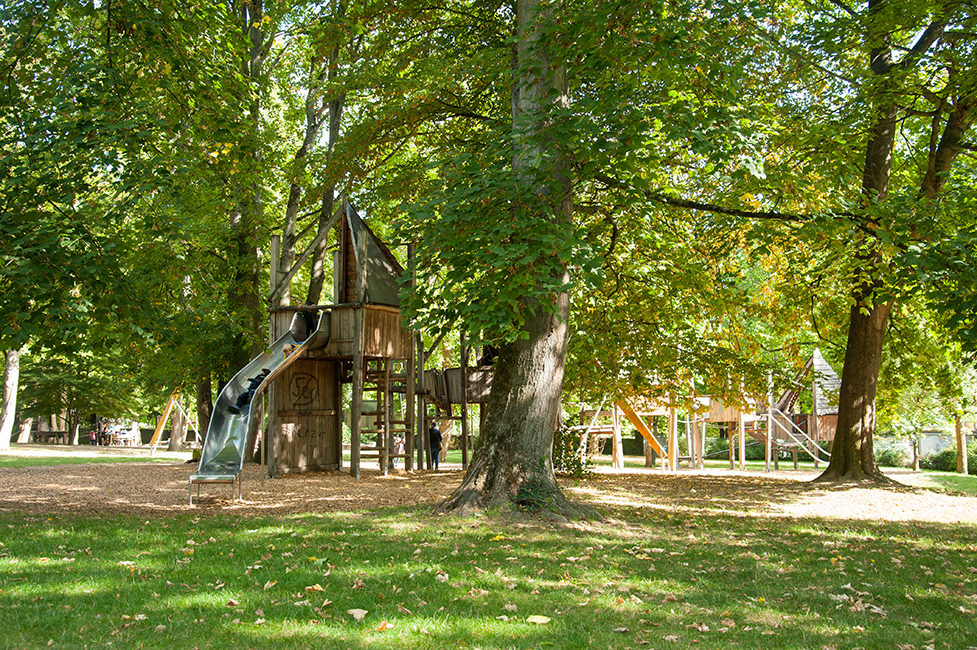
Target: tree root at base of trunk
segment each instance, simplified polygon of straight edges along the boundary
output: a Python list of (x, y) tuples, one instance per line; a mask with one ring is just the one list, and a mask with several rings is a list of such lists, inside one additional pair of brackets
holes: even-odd
[(545, 497), (529, 499), (498, 492), (485, 494), (475, 489), (467, 489), (463, 487), (434, 509), (435, 514), (465, 517), (478, 512), (518, 510), (529, 515), (537, 515), (544, 519), (561, 522), (574, 520), (603, 521), (603, 517), (598, 511), (589, 505), (572, 502), (566, 498), (559, 489), (547, 493)]
[(881, 472), (873, 473), (868, 473), (859, 469), (841, 473), (831, 472), (827, 470), (811, 482), (815, 484), (857, 484), (861, 486), (876, 486), (881, 487), (902, 486), (902, 484), (887, 476)]

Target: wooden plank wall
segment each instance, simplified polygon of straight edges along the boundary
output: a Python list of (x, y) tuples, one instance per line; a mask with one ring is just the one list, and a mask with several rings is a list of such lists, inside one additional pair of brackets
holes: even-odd
[(833, 441), (837, 427), (838, 414), (828, 414), (824, 415), (820, 414), (817, 417), (818, 441)]
[(343, 261), (343, 287), (339, 302), (346, 303), (352, 303), (356, 301), (357, 266), (354, 246), (352, 240), (352, 236), (348, 221), (345, 215), (341, 219), (340, 233), (341, 237), (341, 253)]
[(398, 309), (377, 305), (365, 305), (361, 307), (338, 307), (325, 312), (331, 315), (331, 338), (329, 344), (320, 352), (312, 353), (318, 357), (351, 359), (354, 351), (354, 317), (356, 309), (362, 309), (364, 313), (364, 355), (368, 358), (408, 359), (412, 350), (410, 332), (402, 328), (400, 313)]
[(707, 420), (714, 423), (719, 422), (729, 423), (730, 422), (738, 422), (740, 414), (740, 409), (734, 406), (724, 404), (720, 398), (711, 398), (710, 403), (710, 410), (706, 417)]
[(339, 375), (339, 363), (320, 359), (300, 359), (289, 368), (275, 384), (276, 424), (276, 454), (279, 472), (283, 473), (339, 469), (341, 462), (341, 411)]
[[(492, 367), (468, 367), (467, 402), (471, 404), (487, 403), (490, 395), (493, 372)], [(462, 404), (463, 388), (462, 368), (448, 368), (444, 372), (447, 388), (448, 399), (451, 404)]]

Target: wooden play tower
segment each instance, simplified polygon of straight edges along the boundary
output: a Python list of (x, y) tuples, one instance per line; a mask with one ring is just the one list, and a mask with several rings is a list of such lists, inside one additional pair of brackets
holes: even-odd
[[(338, 245), (334, 255), (334, 303), (272, 309), (270, 341), (288, 331), (296, 311), (312, 311), (319, 315), (318, 333), (324, 342), (290, 365), (275, 382), (270, 394), (267, 430), (269, 475), (343, 468), (343, 425), (345, 421), (351, 430), (350, 473), (358, 478), (362, 461), (372, 458), (385, 473), (393, 458), (402, 458), (406, 469), (411, 470), (411, 452), (414, 447), (414, 383), (412, 334), (401, 325), (398, 280), (404, 271), (397, 259), (344, 199), (333, 218), (338, 232)], [(396, 438), (404, 441), (403, 451), (394, 454)], [(343, 399), (345, 383), (350, 385), (348, 407)]]

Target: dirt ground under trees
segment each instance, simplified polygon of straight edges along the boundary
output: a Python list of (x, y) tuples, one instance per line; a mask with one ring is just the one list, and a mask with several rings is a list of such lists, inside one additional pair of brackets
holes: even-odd
[[(33, 514), (122, 515), (155, 518), (191, 513), (199, 515), (231, 514), (252, 516), (373, 510), (388, 507), (439, 504), (463, 479), (460, 468), (409, 473), (397, 472), (385, 477), (375, 470), (364, 469), (360, 481), (343, 472), (323, 472), (289, 475), (262, 483), (260, 466), (247, 465), (243, 479), (243, 501), (233, 501), (231, 484), (203, 485), (192, 509), (189, 503), (188, 476), (197, 468), (177, 455), (164, 461), (120, 463), (84, 463), (0, 469), (0, 512), (21, 512)], [(616, 510), (645, 509), (694, 514), (716, 513), (770, 517), (823, 518), (977, 524), (977, 497), (967, 497), (911, 487), (867, 488), (853, 485), (827, 486), (810, 483), (816, 472), (787, 470), (771, 473), (742, 473), (725, 470), (664, 474), (659, 470), (600, 471), (592, 480), (562, 482), (569, 498)], [(912, 481), (912, 472), (898, 471), (889, 474), (897, 480)], [(133, 455), (147, 457), (147, 450), (132, 450)]]

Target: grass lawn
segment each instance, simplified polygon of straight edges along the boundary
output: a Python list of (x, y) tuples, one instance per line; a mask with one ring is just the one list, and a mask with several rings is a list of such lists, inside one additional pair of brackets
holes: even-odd
[[(916, 487), (953, 492), (977, 497), (977, 476), (930, 470), (920, 470), (914, 473), (907, 470), (882, 467), (883, 472), (890, 474), (898, 481)], [(624, 464), (626, 469), (645, 469), (645, 458), (626, 455)], [(822, 461), (816, 469), (811, 460), (798, 462), (798, 470), (822, 472), (827, 466), (827, 462)], [(729, 460), (706, 460), (705, 465), (706, 470), (721, 470), (729, 468)], [(765, 468), (765, 461), (746, 460), (745, 470), (751, 472), (763, 472)], [(779, 469), (788, 472), (793, 470), (793, 462), (789, 460), (781, 460)], [(597, 466), (611, 467), (611, 459), (607, 456), (601, 456)], [(735, 469), (739, 470), (739, 460), (735, 464)], [(656, 470), (660, 470), (660, 464), (656, 464)], [(771, 468), (775, 467), (771, 462)]]
[(620, 648), (965, 648), (977, 646), (977, 536), (973, 526), (880, 523), (670, 514), (628, 506), (603, 510), (610, 522), (557, 526), (528, 519), (490, 517), (438, 518), (424, 508), (281, 518), (182, 515), (150, 521), (123, 517), (42, 517), (0, 512), (0, 648), (128, 648)]
[(159, 462), (173, 462), (172, 458), (149, 457), (147, 453), (146, 457), (118, 456), (72, 456), (68, 455), (58, 456), (0, 456), (0, 468), (10, 468), (55, 465), (93, 463)]

